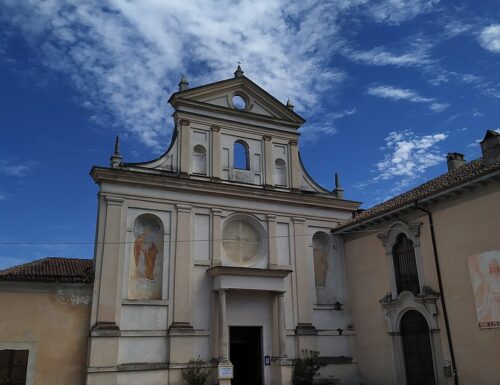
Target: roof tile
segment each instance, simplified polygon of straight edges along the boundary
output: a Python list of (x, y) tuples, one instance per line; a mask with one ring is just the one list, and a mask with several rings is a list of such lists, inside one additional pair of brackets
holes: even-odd
[(0, 270), (0, 281), (31, 281), (56, 282), (92, 283), (94, 277), (93, 260), (87, 259), (49, 257), (13, 267), (4, 270)]

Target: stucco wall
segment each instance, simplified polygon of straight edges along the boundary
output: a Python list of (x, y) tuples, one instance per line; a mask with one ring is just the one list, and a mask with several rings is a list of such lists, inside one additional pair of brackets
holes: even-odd
[[(437, 246), (455, 356), (461, 385), (496, 385), (500, 376), (500, 367), (497, 362), (500, 329), (479, 329), (477, 319), (472, 287), (467, 264), (468, 256), (500, 248), (500, 193), (497, 183), (444, 200), (428, 209), (433, 213)], [(407, 222), (422, 222), (419, 235), (424, 279), (423, 284), (439, 292), (427, 216), (415, 211), (394, 220), (381, 223), (378, 227), (373, 227), (344, 236), (348, 290), (355, 332), (360, 373), (365, 384), (394, 384), (394, 356), (391, 338), (387, 333), (387, 322), (379, 301), (390, 289), (390, 260), (381, 240), (376, 237), (398, 219)], [(450, 360), (441, 305), (438, 300), (438, 321), (443, 361)], [(444, 383), (452, 383), (452, 378), (447, 378)]]
[(48, 283), (0, 282), (0, 347), (8, 348), (8, 344), (17, 343), (21, 346), (31, 346), (30, 355), (35, 358), (33, 368), (34, 385), (78, 385), (84, 383), (87, 354), (88, 325), (90, 314), (90, 299), (91, 289), (90, 285), (68, 284), (64, 286)]

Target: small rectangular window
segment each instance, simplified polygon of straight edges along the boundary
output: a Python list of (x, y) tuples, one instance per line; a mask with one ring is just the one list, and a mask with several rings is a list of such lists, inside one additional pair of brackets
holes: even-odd
[(7, 349), (5, 350), (0, 350), (0, 384), (19, 385), (25, 385), (26, 381), (29, 350), (17, 350)]

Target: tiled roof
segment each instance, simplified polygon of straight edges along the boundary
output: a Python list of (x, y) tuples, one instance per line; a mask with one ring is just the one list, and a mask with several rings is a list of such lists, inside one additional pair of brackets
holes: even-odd
[(455, 187), (486, 175), (500, 170), (500, 162), (489, 164), (484, 164), (483, 159), (479, 158), (429, 181), (369, 209), (358, 214), (343, 225), (336, 229), (336, 231), (342, 231), (342, 229), (357, 224), (386, 213), (390, 212), (414, 202), (427, 198), (451, 188)]
[(0, 281), (31, 281), (54, 282), (64, 282), (87, 283), (92, 283), (94, 274), (93, 261), (89, 259), (63, 258), (54, 257), (49, 257), (13, 267), (4, 270), (0, 270)]

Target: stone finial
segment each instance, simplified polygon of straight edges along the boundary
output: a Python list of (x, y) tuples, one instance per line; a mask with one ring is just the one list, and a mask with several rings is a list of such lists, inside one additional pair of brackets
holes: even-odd
[(339, 175), (338, 173), (335, 173), (335, 188), (333, 191), (337, 198), (342, 199), (343, 199), (344, 193), (344, 189), (340, 186)]
[(462, 166), (466, 163), (466, 161), (463, 154), (455, 152), (451, 153), (448, 153), (446, 159), (447, 159), (447, 163), (448, 171), (452, 171)]
[(236, 71), (234, 73), (235, 78), (238, 78), (243, 76), (244, 72), (241, 68), (239, 61), (238, 64)]
[(482, 156), (484, 164), (492, 164), (500, 161), (500, 133), (492, 130), (487, 130), (484, 139), (480, 143), (482, 151)]
[(295, 106), (293, 104), (289, 98), (288, 99), (286, 105), (287, 108), (293, 111)]
[(179, 92), (181, 92), (187, 90), (188, 88), (189, 83), (185, 75), (183, 74), (180, 81), (178, 85), (179, 87)]
[(119, 151), (120, 142), (119, 141), (119, 136), (116, 136), (115, 143), (114, 152), (112, 156), (110, 158), (110, 167), (113, 168), (118, 168), (122, 162), (123, 157), (121, 155)]

